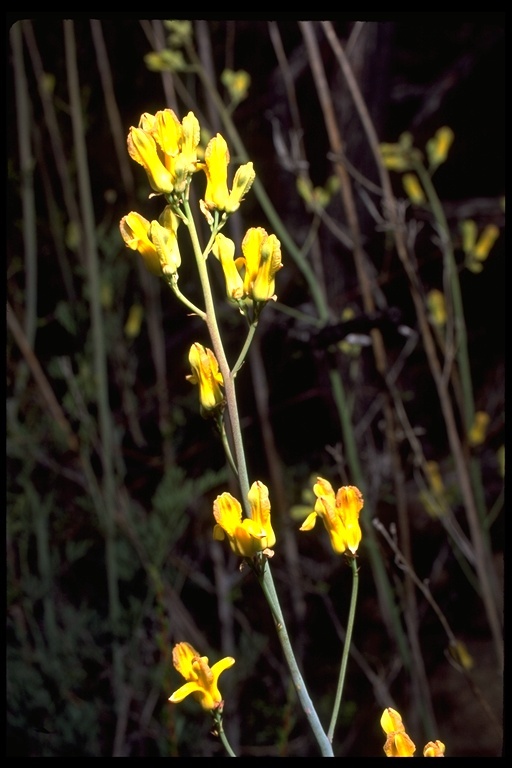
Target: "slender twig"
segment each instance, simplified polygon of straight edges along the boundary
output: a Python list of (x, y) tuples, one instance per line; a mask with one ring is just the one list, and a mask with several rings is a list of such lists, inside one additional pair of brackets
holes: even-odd
[(342, 69), (364, 129), (378, 169), (383, 195), (383, 206), (389, 220), (390, 228), (394, 235), (397, 253), (409, 279), (411, 292), (420, 331), (432, 376), (436, 385), (450, 445), (455, 463), (477, 560), (476, 568), (482, 591), (482, 598), (493, 637), (498, 664), (503, 668), (503, 633), (497, 607), (494, 585), (494, 568), (481, 533), (481, 524), (467, 467), (467, 461), (458, 432), (457, 424), (448, 388), (437, 356), (435, 344), (423, 300), (419, 277), (411, 261), (403, 229), (400, 225), (396, 200), (393, 193), (389, 173), (382, 162), (379, 141), (365, 103), (342, 48), (330, 22), (321, 22), (335, 55)]
[[(114, 639), (118, 633), (120, 609), (116, 545), (116, 530), (114, 514), (115, 502), (114, 445), (111, 414), (108, 396), (107, 357), (105, 345), (105, 332), (100, 297), (99, 259), (96, 242), (94, 208), (87, 159), (85, 137), (86, 133), (83, 121), (73, 21), (65, 20), (64, 28), (65, 52), (79, 190), (82, 217), (92, 332), (94, 344), (94, 368), (99, 415), (99, 422), (102, 447), (103, 489), (107, 514), (105, 520), (106, 560), (109, 602), (109, 613)], [(113, 688), (117, 717), (122, 718), (123, 696), (123, 664), (118, 640), (113, 640)]]

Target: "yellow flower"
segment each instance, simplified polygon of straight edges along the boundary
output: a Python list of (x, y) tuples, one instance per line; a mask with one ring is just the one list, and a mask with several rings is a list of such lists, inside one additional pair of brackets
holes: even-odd
[(413, 141), (412, 136), (408, 131), (401, 134), (397, 143), (381, 143), (380, 148), (382, 160), (385, 167), (390, 170), (399, 171), (405, 171), (412, 170), (415, 164), (421, 157), (421, 153), (413, 147)]
[(492, 224), (486, 225), (475, 246), (474, 251), (474, 257), (479, 261), (486, 261), (490, 251), (499, 235), (500, 231), (496, 225)]
[(218, 679), (221, 673), (235, 664), (235, 658), (227, 657), (217, 662), (210, 668), (206, 656), (199, 656), (198, 652), (188, 643), (182, 642), (174, 646), (172, 654), (174, 668), (188, 681), (173, 693), (168, 699), (173, 703), (179, 703), (191, 694), (205, 710), (213, 710), (223, 705), (223, 700), (218, 688)]
[(437, 130), (435, 134), (427, 143), (426, 146), (427, 155), (429, 160), (430, 170), (433, 170), (446, 161), (449, 151), (454, 140), (454, 135), (453, 131), (450, 127), (444, 126)]
[(427, 295), (427, 304), (429, 311), (429, 316), (432, 323), (437, 327), (441, 329), (446, 325), (447, 317), (446, 303), (444, 293), (437, 289), (431, 289)]
[(242, 258), (234, 259), (235, 245), (232, 240), (219, 233), (216, 237), (212, 247), (212, 251), (221, 264), (224, 274), (225, 279), (227, 296), (230, 301), (237, 303), (244, 297), (244, 282), (240, 274), (240, 269), (244, 263)]
[(162, 223), (155, 221), (150, 222), (137, 212), (131, 212), (120, 220), (120, 232), (127, 247), (140, 253), (148, 270), (156, 275), (169, 274), (176, 272), (181, 263), (181, 259), (176, 235), (179, 219), (172, 213), (170, 206), (166, 206), (160, 218)]
[(215, 499), (213, 507), (213, 512), (216, 523), (213, 532), (214, 539), (223, 540), (226, 536), (231, 548), (236, 554), (242, 557), (252, 557), (259, 552), (271, 548), (277, 541), (271, 524), (270, 503), (268, 496), (268, 489), (261, 481), (253, 483), (247, 497), (251, 507), (252, 517), (242, 519), (242, 509), (240, 503), (229, 493), (225, 492)]
[(412, 757), (416, 749), (414, 744), (406, 732), (400, 714), (395, 710), (391, 708), (386, 708), (382, 714), (380, 723), (387, 737), (384, 747), (384, 751), (387, 757)]
[(348, 549), (355, 555), (362, 537), (359, 521), (359, 515), (364, 503), (363, 496), (356, 486), (343, 486), (335, 493), (330, 483), (325, 479), (318, 477), (313, 489), (317, 498), (314, 510), (306, 519), (299, 530), (306, 531), (313, 529), (318, 515), (321, 517), (330, 539), (331, 544), (334, 551), (341, 554)]
[(423, 752), (423, 757), (444, 757), (445, 748), (445, 744), (437, 739), (435, 742), (428, 742), (425, 746)]
[(197, 149), (200, 137), (199, 121), (191, 111), (181, 122), (172, 109), (164, 109), (153, 115), (145, 113), (141, 116), (138, 127), (131, 127), (128, 136), (127, 145), (130, 156), (146, 170), (151, 187), (158, 193), (169, 195), (175, 192), (181, 193), (185, 190), (190, 177), (198, 169), (197, 160)]
[(280, 243), (275, 235), (268, 235), (264, 228), (251, 228), (247, 231), (242, 243), (242, 251), (244, 255), (243, 263), (245, 264), (244, 285), (244, 294), (256, 302), (264, 302), (276, 298), (274, 294), (275, 286), (275, 274), (282, 268)]
[(232, 213), (238, 209), (244, 196), (249, 190), (255, 178), (255, 174), (252, 162), (240, 166), (235, 175), (231, 192), (228, 191), (227, 182), (227, 172), (230, 156), (226, 142), (222, 135), (218, 134), (209, 141), (206, 148), (204, 158), (205, 162), (201, 166), (207, 175), (207, 185), (204, 198), (204, 202), (207, 209), (214, 209), (228, 213)]
[(418, 205), (425, 203), (425, 195), (417, 176), (413, 173), (405, 173), (402, 178), (402, 183), (405, 191), (412, 203)]
[(243, 70), (235, 71), (226, 68), (221, 75), (221, 81), (228, 91), (232, 104), (236, 105), (247, 97), (251, 81), (249, 73)]
[(487, 430), (490, 420), (490, 416), (484, 411), (477, 411), (474, 415), (474, 420), (468, 434), (468, 442), (471, 447), (475, 447), (481, 445), (485, 440)]
[(192, 384), (199, 384), (199, 395), (202, 415), (206, 417), (218, 408), (224, 405), (224, 397), (221, 387), (223, 384), (223, 376), (219, 369), (218, 362), (214, 354), (210, 349), (205, 347), (198, 343), (193, 343), (190, 349), (189, 356), (189, 360), (192, 370), (192, 374), (185, 376)]
[(464, 220), (459, 225), (462, 237), (462, 245), (465, 255), (465, 266), (474, 273), (478, 273), (482, 271), (483, 267), (483, 262), (485, 262), (496, 240), (499, 236), (500, 230), (495, 224), (487, 224), (478, 238), (478, 230), (476, 222), (472, 220)]

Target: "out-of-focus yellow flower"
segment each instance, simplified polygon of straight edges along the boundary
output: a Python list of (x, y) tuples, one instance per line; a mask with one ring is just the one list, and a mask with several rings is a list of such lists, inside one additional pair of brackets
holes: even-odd
[(402, 178), (402, 184), (407, 195), (412, 203), (418, 205), (425, 203), (426, 198), (417, 176), (413, 173), (405, 173)]
[(482, 271), (483, 267), (483, 262), (485, 262), (500, 233), (499, 227), (494, 224), (487, 224), (478, 238), (478, 230), (476, 222), (472, 220), (462, 220), (459, 225), (462, 239), (462, 246), (465, 256), (465, 266), (474, 273), (478, 273)]
[(240, 271), (243, 267), (244, 262), (242, 258), (234, 259), (235, 245), (233, 241), (219, 232), (212, 247), (212, 251), (221, 264), (224, 274), (225, 279), (227, 296), (230, 301), (237, 303), (244, 298), (244, 282), (241, 276)]
[(439, 465), (436, 461), (427, 461), (425, 465), (425, 473), (428, 484), (428, 488), (420, 490), (419, 494), (419, 498), (426, 511), (431, 517), (438, 518), (445, 516), (449, 511), (451, 500), (451, 495), (447, 490), (444, 484)]
[(315, 525), (317, 517), (321, 517), (330, 539), (331, 544), (334, 551), (341, 554), (348, 550), (355, 555), (362, 537), (361, 529), (359, 523), (359, 514), (364, 504), (363, 496), (356, 486), (342, 486), (335, 494), (331, 484), (325, 479), (318, 477), (313, 489), (317, 498), (314, 510), (306, 519), (299, 530), (304, 531), (310, 531)]
[(440, 165), (445, 162), (454, 139), (454, 135), (453, 131), (450, 127), (444, 126), (437, 130), (435, 134), (427, 143), (426, 146), (426, 150), (429, 162), (430, 170), (434, 170)]
[(127, 319), (125, 323), (124, 330), (125, 335), (129, 338), (135, 338), (139, 335), (144, 315), (144, 310), (142, 305), (138, 303), (135, 303), (131, 305)]
[(213, 512), (216, 523), (213, 532), (214, 539), (221, 540), (227, 537), (231, 548), (236, 554), (242, 557), (252, 557), (259, 552), (266, 550), (274, 546), (276, 539), (271, 523), (271, 508), (268, 493), (268, 489), (261, 481), (256, 481), (252, 485), (248, 494), (248, 498), (251, 508), (252, 517), (242, 519), (242, 509), (240, 503), (230, 493), (226, 492), (218, 496), (214, 501)]
[(387, 757), (412, 757), (416, 749), (415, 745), (406, 732), (402, 720), (401, 715), (395, 710), (391, 708), (386, 708), (381, 717), (380, 723), (387, 737), (384, 747), (384, 751)]
[(421, 153), (413, 147), (413, 141), (412, 136), (408, 131), (401, 134), (397, 143), (381, 143), (380, 148), (382, 160), (387, 169), (397, 171), (408, 171), (413, 169), (415, 164), (421, 157)]
[(243, 70), (234, 71), (226, 68), (221, 75), (221, 81), (226, 88), (227, 88), (232, 105), (236, 105), (247, 97), (251, 81), (251, 77), (247, 71)]
[(477, 241), (474, 248), (473, 254), (476, 259), (481, 262), (486, 260), (495, 242), (499, 235), (499, 229), (497, 225), (491, 224), (485, 225), (485, 227)]
[(122, 218), (120, 222), (120, 232), (127, 247), (140, 253), (148, 270), (156, 275), (171, 274), (176, 272), (181, 263), (181, 259), (176, 235), (179, 219), (172, 213), (170, 206), (166, 206), (160, 218), (162, 223), (155, 220), (150, 222), (137, 212), (131, 212)]
[(215, 663), (210, 669), (207, 656), (201, 656), (189, 643), (179, 642), (173, 649), (172, 655), (174, 668), (184, 677), (187, 682), (174, 692), (168, 699), (173, 703), (178, 703), (184, 700), (188, 695), (192, 695), (200, 704), (203, 709), (208, 710), (217, 709), (223, 705), (223, 700), (218, 687), (218, 680), (221, 673), (235, 664), (235, 659), (231, 657), (226, 657)]
[(482, 444), (485, 440), (488, 424), (489, 426), (490, 416), (484, 411), (477, 411), (474, 415), (473, 423), (468, 434), (468, 442), (471, 447), (476, 447)]
[(433, 325), (441, 329), (446, 325), (447, 315), (445, 297), (442, 291), (433, 288), (427, 295), (427, 305), (429, 312), (430, 319)]
[(202, 415), (206, 417), (224, 405), (224, 396), (221, 388), (223, 385), (223, 376), (219, 369), (218, 362), (212, 350), (198, 343), (193, 343), (189, 352), (189, 360), (192, 370), (192, 374), (187, 375), (186, 378), (190, 383), (199, 385), (199, 396)]
[(268, 235), (264, 228), (258, 227), (248, 229), (242, 243), (242, 249), (245, 267), (244, 282), (244, 294), (256, 302), (265, 302), (276, 298), (274, 294), (275, 288), (275, 275), (282, 267), (280, 242), (275, 235)]
[(222, 135), (218, 134), (209, 141), (204, 154), (204, 162), (199, 165), (205, 171), (207, 178), (207, 185), (204, 198), (204, 203), (207, 209), (215, 209), (229, 214), (237, 210), (244, 196), (249, 190), (255, 178), (255, 174), (252, 161), (239, 167), (235, 174), (231, 191), (228, 191), (227, 182), (227, 173), (230, 156), (226, 142)]
[(437, 739), (435, 742), (428, 742), (425, 746), (423, 752), (423, 757), (444, 757), (445, 748), (445, 744)]
[(198, 170), (197, 159), (197, 149), (200, 138), (200, 128), (198, 120), (192, 112), (188, 113), (181, 123), (172, 109), (164, 109), (153, 115), (145, 113), (141, 116), (138, 127), (131, 127), (128, 136), (127, 145), (130, 156), (146, 170), (151, 187), (157, 192), (168, 196), (174, 193), (180, 194), (184, 192), (192, 174)]
[(468, 671), (472, 669), (475, 663), (474, 659), (469, 652), (465, 644), (459, 640), (454, 641), (456, 642), (451, 642), (449, 646), (449, 653), (452, 658), (459, 666)]

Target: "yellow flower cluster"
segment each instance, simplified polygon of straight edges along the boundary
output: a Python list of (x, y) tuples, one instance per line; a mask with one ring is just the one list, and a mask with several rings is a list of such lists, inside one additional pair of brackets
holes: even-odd
[[(121, 219), (120, 230), (126, 246), (140, 253), (148, 270), (155, 275), (176, 278), (181, 261), (177, 237), (177, 230), (180, 219), (186, 220), (183, 208), (184, 200), (188, 200), (188, 192), (192, 175), (202, 170), (206, 177), (206, 188), (200, 207), (211, 227), (219, 230), (228, 216), (236, 211), (254, 182), (255, 174), (252, 161), (242, 165), (236, 170), (231, 189), (228, 189), (228, 168), (230, 157), (226, 141), (219, 133), (213, 137), (206, 146), (203, 159), (199, 161), (200, 124), (191, 111), (180, 121), (172, 109), (164, 109), (154, 115), (143, 113), (138, 126), (130, 128), (127, 141), (129, 155), (145, 169), (153, 193), (164, 195), (168, 203), (159, 220), (149, 221), (139, 213), (132, 211)], [(243, 256), (234, 260), (235, 244), (217, 231), (212, 251), (223, 267), (228, 299), (243, 309), (239, 303), (255, 302), (261, 304), (275, 298), (275, 274), (282, 267), (280, 241), (259, 227), (247, 230), (242, 245)]]

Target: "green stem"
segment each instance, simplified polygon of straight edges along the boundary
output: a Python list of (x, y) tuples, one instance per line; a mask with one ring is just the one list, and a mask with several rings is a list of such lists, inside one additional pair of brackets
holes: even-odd
[(234, 382), (226, 356), (216, 317), (215, 308), (206, 264), (206, 260), (200, 245), (194, 220), (189, 202), (185, 199), (184, 208), (189, 232), (195, 256), (202, 289), (204, 297), (206, 310), (204, 319), (208, 329), (214, 350), (224, 381), (224, 386), (237, 467), (243, 505), (247, 516), (251, 518), (251, 510), (247, 498), (249, 491), (249, 483), (237, 404)]
[(178, 275), (177, 273), (173, 273), (167, 280), (168, 283), (172, 290), (180, 301), (188, 307), (194, 314), (198, 315), (201, 319), (206, 320), (206, 313), (195, 305), (182, 294), (177, 285)]
[(213, 719), (215, 724), (215, 728), (222, 743), (227, 752), (230, 757), (237, 757), (230, 744), (225, 733), (223, 726), (223, 721), (221, 712), (217, 709), (218, 710), (212, 710)]
[(234, 366), (231, 373), (232, 378), (235, 379), (236, 376), (244, 361), (248, 351), (256, 330), (258, 324), (256, 320), (251, 325), (243, 347), (241, 351), (237, 361)]
[(226, 457), (231, 468), (235, 476), (238, 477), (238, 469), (235, 461), (233, 457), (227, 436), (224, 419), (222, 414), (218, 414), (216, 421), (218, 430), (220, 434)]
[(328, 737), (331, 743), (333, 739), (335, 727), (339, 712), (341, 702), (349, 655), (354, 623), (357, 600), (359, 577), (359, 572), (357, 566), (355, 557), (351, 557), (350, 560), (353, 575), (351, 601), (350, 604), (346, 635), (344, 644), (337, 689), (334, 705), (328, 732)]
[(314, 706), (309, 695), (297, 663), (291, 644), (268, 562), (265, 562), (263, 568), (257, 573), (260, 584), (271, 610), (279, 640), (285, 656), (300, 703), (311, 727), (318, 744), (324, 757), (333, 757), (332, 745), (321, 724)]

